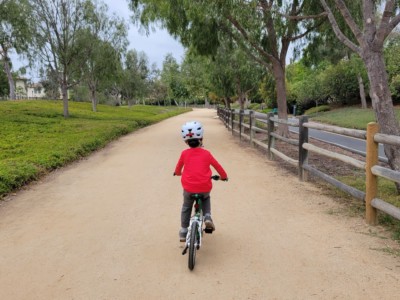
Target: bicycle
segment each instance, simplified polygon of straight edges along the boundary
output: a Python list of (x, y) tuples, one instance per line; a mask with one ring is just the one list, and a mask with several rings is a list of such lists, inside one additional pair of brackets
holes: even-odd
[[(199, 250), (202, 244), (202, 239), (203, 231), (209, 234), (212, 234), (212, 229), (206, 228), (203, 229), (203, 223), (204, 219), (202, 209), (202, 204), (203, 196), (200, 194), (192, 194), (191, 197), (194, 201), (194, 215), (191, 217), (186, 238), (185, 247), (182, 254), (185, 255), (189, 249), (188, 266), (190, 270), (194, 269), (196, 257), (196, 251)], [(220, 176), (214, 174), (211, 178), (216, 181), (220, 180)]]

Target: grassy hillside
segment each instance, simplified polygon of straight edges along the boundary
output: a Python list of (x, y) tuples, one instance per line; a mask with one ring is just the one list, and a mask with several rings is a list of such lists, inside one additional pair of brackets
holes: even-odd
[[(363, 109), (355, 107), (344, 107), (346, 108), (335, 109), (330, 111), (322, 112), (312, 115), (312, 120), (328, 124), (336, 125), (342, 127), (358, 129), (366, 130), (367, 124), (370, 122), (375, 122), (375, 115), (373, 109)], [(397, 118), (400, 122), (400, 109), (398, 106), (395, 111)]]
[(0, 101), (0, 197), (51, 170), (62, 166), (106, 145), (110, 141), (137, 129), (187, 111), (183, 109), (168, 107), (143, 106), (123, 107), (114, 107), (99, 105), (97, 113), (91, 112), (91, 103), (82, 103), (70, 102), (70, 118), (65, 119), (62, 114), (62, 101), (38, 101)]
[[(311, 120), (343, 127), (366, 130), (367, 124), (370, 122), (375, 122), (375, 115), (373, 109), (364, 109), (353, 107), (346, 107), (325, 112), (321, 112), (313, 115)], [(378, 183), (378, 197), (395, 206), (400, 208), (400, 195), (397, 194), (395, 184), (391, 181), (384, 178), (379, 178)], [(357, 176), (352, 175), (344, 176), (335, 176), (335, 178), (347, 184), (360, 190), (365, 190), (365, 173), (361, 171)], [(385, 224), (393, 229), (393, 236), (396, 240), (400, 240), (400, 222), (383, 213), (378, 213), (380, 224)], [(400, 121), (400, 108), (396, 106), (395, 111), (398, 120)], [(363, 203), (359, 207), (362, 212), (363, 210)]]

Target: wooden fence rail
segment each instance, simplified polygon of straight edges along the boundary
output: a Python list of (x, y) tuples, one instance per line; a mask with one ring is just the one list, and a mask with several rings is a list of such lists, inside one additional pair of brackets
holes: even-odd
[[(297, 167), (300, 180), (307, 180), (308, 173), (318, 177), (352, 196), (365, 202), (366, 210), (366, 221), (373, 225), (377, 223), (377, 209), (382, 211), (400, 220), (400, 209), (376, 197), (378, 188), (377, 181), (378, 176), (400, 183), (400, 172), (379, 166), (378, 147), (379, 143), (400, 146), (400, 137), (378, 133), (379, 129), (377, 123), (369, 123), (366, 131), (345, 128), (317, 123), (308, 121), (307, 117), (303, 116), (296, 120), (281, 120), (272, 113), (267, 114), (246, 110), (234, 110), (218, 107), (218, 115), (228, 129), (234, 134), (238, 134), (240, 139), (247, 139), (252, 146), (256, 145), (268, 151), (269, 158), (273, 160), (275, 156)], [(318, 147), (310, 143), (308, 129), (314, 129), (366, 140), (366, 157), (365, 162)], [(345, 163), (366, 171), (366, 191), (361, 191), (342, 182), (308, 164), (308, 152), (316, 153)], [(299, 128), (298, 138), (294, 139), (281, 136), (275, 130), (278, 124), (285, 124), (289, 126)], [(278, 150), (275, 146), (276, 139), (298, 147), (298, 157), (290, 157)], [(349, 149), (350, 152), (357, 152)]]

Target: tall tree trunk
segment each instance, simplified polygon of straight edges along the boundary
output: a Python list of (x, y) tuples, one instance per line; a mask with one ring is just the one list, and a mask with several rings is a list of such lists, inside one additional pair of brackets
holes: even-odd
[[(363, 58), (366, 65), (371, 88), (371, 94), (372, 100), (375, 104), (375, 112), (376, 118), (380, 126), (380, 132), (386, 134), (400, 136), (400, 125), (396, 118), (390, 91), (388, 84), (388, 80), (382, 52), (367, 51), (363, 53)], [(400, 148), (398, 147), (388, 145), (384, 145), (384, 148), (390, 167), (394, 170), (400, 171)], [(400, 193), (400, 184), (396, 184), (398, 193)]]
[(66, 76), (67, 75), (63, 74), (63, 78), (61, 86), (63, 102), (63, 112), (64, 118), (68, 118), (69, 116), (68, 99), (68, 89)]
[(14, 80), (12, 76), (9, 60), (9, 58), (6, 51), (5, 53), (4, 51), (4, 58), (3, 56), (4, 61), (3, 66), (4, 64), (4, 70), (7, 76), (9, 85), (9, 93), (11, 101), (16, 99), (15, 86)]
[(97, 89), (93, 88), (91, 90), (91, 96), (92, 108), (93, 112), (97, 112), (97, 103), (96, 90)]
[(365, 95), (365, 90), (362, 77), (359, 73), (357, 75), (358, 79), (360, 95), (362, 108), (365, 109), (367, 108), (366, 96)]
[(236, 79), (236, 86), (238, 98), (239, 103), (241, 111), (242, 110), (244, 110), (244, 103), (243, 94), (241, 88), (241, 81), (239, 75)]
[(97, 97), (96, 93), (97, 87), (97, 81), (94, 79), (89, 79), (88, 82), (88, 87), (90, 91), (90, 95), (92, 106), (92, 110), (93, 112), (97, 112)]
[(117, 89), (115, 89), (115, 97), (116, 103), (119, 105), (117, 106), (122, 106), (122, 96), (119, 90)]
[[(287, 119), (287, 105), (286, 94), (285, 71), (285, 66), (277, 62), (272, 63), (273, 75), (276, 85), (277, 98), (278, 110), (278, 115), (279, 119)], [(278, 133), (283, 136), (288, 137), (289, 135), (289, 130), (287, 125), (283, 124), (278, 124)]]
[(225, 106), (227, 109), (231, 109), (230, 103), (231, 101), (230, 102), (230, 97), (226, 97), (224, 98)]
[(370, 88), (369, 92), (369, 96), (371, 100), (371, 105), (374, 111), (375, 111), (376, 105), (375, 100), (372, 96), (372, 93)]

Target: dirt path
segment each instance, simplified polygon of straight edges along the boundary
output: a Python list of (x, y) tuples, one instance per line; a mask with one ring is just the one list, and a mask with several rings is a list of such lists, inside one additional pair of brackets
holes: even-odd
[[(12, 196), (12, 201), (2, 202), (0, 208), (0, 299), (185, 299), (291, 299), (393, 299), (397, 297), (400, 278), (400, 260), (381, 251), (390, 241), (373, 236), (362, 220), (345, 218), (326, 213), (335, 209), (335, 204), (310, 184), (299, 182), (297, 178), (282, 171), (255, 150), (248, 148), (238, 148), (237, 143), (211, 110), (196, 110), (187, 114), (172, 118), (125, 137), (85, 160), (57, 172), (26, 190)], [(213, 213), (217, 229), (214, 234), (205, 236), (204, 245), (198, 253), (195, 270), (191, 273), (187, 267), (187, 256), (182, 256), (178, 236), (181, 195), (180, 181), (172, 173), (180, 152), (185, 146), (179, 135), (180, 125), (193, 118), (205, 124), (205, 145), (228, 171), (230, 182), (215, 182), (212, 195)]]

